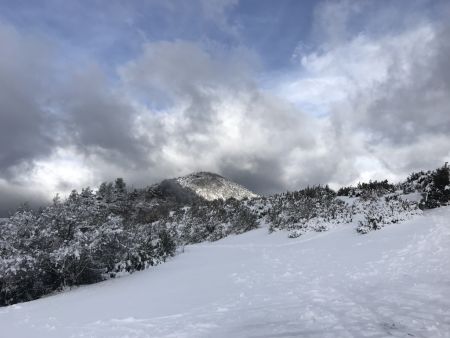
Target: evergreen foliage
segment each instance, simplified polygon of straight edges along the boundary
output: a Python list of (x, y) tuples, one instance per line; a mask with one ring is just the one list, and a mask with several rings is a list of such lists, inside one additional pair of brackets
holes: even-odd
[(113, 183), (102, 183), (96, 192), (89, 188), (82, 189), (80, 193), (74, 190), (64, 201), (57, 195), (51, 205), (38, 211), (33, 211), (25, 206), (20, 209), (0, 226), (0, 305), (6, 305), (38, 298), (41, 296), (73, 286), (93, 283), (117, 276), (123, 273), (132, 273), (160, 263), (174, 255), (178, 247), (186, 244), (217, 240), (232, 233), (241, 233), (257, 227), (256, 216), (244, 205), (235, 199), (207, 201), (185, 190), (168, 180), (159, 185), (129, 192), (123, 179), (119, 178)]
[(0, 263), (0, 306), (37, 298), (43, 295), (72, 286), (93, 283), (115, 276), (119, 273), (140, 270), (163, 261), (175, 253), (175, 238), (160, 224), (133, 222), (133, 209), (124, 181), (119, 179), (113, 184), (102, 184), (96, 194), (89, 188), (82, 189), (81, 194), (74, 190), (64, 202), (56, 195), (52, 205), (37, 212), (21, 208), (0, 227), (0, 251), (2, 259)]
[(357, 197), (364, 196), (362, 197), (377, 196), (382, 196), (386, 194), (395, 192), (395, 185), (389, 183), (388, 180), (380, 181), (370, 181), (367, 183), (360, 183), (355, 187), (343, 187), (338, 190), (337, 195), (340, 196)]
[(314, 230), (319, 231), (327, 230), (327, 224), (334, 223), (342, 223), (347, 222), (348, 216), (345, 209), (345, 202), (335, 198), (336, 193), (327, 186), (324, 187), (320, 186), (308, 187), (302, 190), (275, 195), (269, 198), (271, 207), (268, 212), (267, 220), (270, 225), (270, 232), (279, 229), (285, 229), (291, 231), (290, 237), (297, 237), (306, 231)]
[(359, 223), (356, 229), (357, 233), (365, 234), (371, 231), (380, 229), (388, 224), (392, 224), (401, 222), (421, 213), (416, 203), (405, 200), (398, 195), (392, 195), (379, 198), (373, 197), (361, 198), (352, 205), (352, 213)]
[(421, 209), (430, 209), (450, 204), (450, 172), (448, 166), (444, 166), (433, 171), (429, 171), (425, 172), (423, 171), (411, 174), (404, 183), (401, 184), (401, 187), (405, 193), (419, 192), (423, 195), (419, 205)]

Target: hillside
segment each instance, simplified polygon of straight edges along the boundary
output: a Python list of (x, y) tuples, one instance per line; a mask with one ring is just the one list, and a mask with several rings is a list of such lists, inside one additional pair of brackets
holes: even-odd
[(225, 200), (229, 198), (234, 198), (240, 200), (246, 198), (253, 198), (259, 196), (240, 185), (217, 174), (208, 172), (198, 172), (192, 174), (174, 179), (178, 183), (183, 187), (191, 190), (203, 198), (210, 201), (212, 200), (221, 199)]
[(423, 216), (364, 235), (355, 232), (356, 223), (350, 223), (323, 233), (310, 232), (299, 238), (288, 239), (285, 232), (279, 230), (268, 235), (267, 228), (256, 229), (238, 236), (230, 236), (219, 241), (186, 246), (183, 254), (176, 256), (165, 264), (122, 278), (82, 287), (57, 295), (0, 309), (1, 336), (12, 338), (21, 337), (186, 337), (447, 337), (450, 330), (450, 271), (450, 206), (424, 212)]
[(355, 231), (364, 234), (420, 217), (424, 210), (448, 205), (450, 200), (450, 172), (445, 166), (434, 171), (414, 173), (404, 182), (394, 185), (385, 180), (360, 183), (355, 187), (344, 187), (335, 192), (327, 186), (315, 186), (296, 191), (258, 197), (238, 199), (243, 189), (233, 190), (235, 184), (215, 174), (199, 173), (180, 179), (183, 184), (202, 188), (206, 191), (232, 192), (236, 198), (206, 200), (190, 188), (183, 187), (175, 178), (141, 189), (128, 190), (123, 179), (119, 178), (114, 182), (104, 183), (95, 191), (88, 187), (78, 192), (74, 190), (64, 201), (56, 195), (52, 205), (35, 211), (23, 206), (0, 226), (0, 307), (35, 299), (80, 285), (91, 284), (150, 268), (163, 263), (184, 249), (186, 245), (219, 240), (230, 235), (241, 234), (257, 228), (266, 228), (268, 232), (283, 230), (291, 238), (297, 238), (312, 232), (324, 232), (350, 224), (356, 224)]

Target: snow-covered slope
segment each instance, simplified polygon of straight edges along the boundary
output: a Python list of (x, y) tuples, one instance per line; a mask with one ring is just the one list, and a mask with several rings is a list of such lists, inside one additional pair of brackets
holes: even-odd
[(167, 263), (133, 275), (88, 286), (38, 300), (0, 309), (0, 337), (24, 337), (234, 337), (450, 337), (450, 206), (425, 212), (424, 216), (399, 224), (394, 224), (365, 235), (355, 233), (354, 224), (344, 225), (323, 233), (308, 233), (298, 239), (288, 239), (285, 232), (279, 231), (269, 235), (266, 229), (259, 229), (211, 243), (187, 246), (184, 253), (177, 256)]
[(197, 172), (186, 176), (173, 179), (183, 187), (190, 189), (200, 196), (207, 200), (224, 199), (224, 200), (233, 197), (239, 200), (247, 197), (248, 198), (257, 197), (257, 195), (244, 187), (217, 174), (206, 172)]

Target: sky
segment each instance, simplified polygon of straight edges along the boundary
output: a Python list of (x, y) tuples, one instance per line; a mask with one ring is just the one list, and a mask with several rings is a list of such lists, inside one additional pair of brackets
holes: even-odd
[(373, 179), (401, 180), (413, 171), (436, 168), (450, 159), (450, 2), (437, 0), (353, 1), (240, 0), (70, 1), (44, 0), (39, 1), (0, 0), (0, 215), (7, 214), (23, 201), (38, 204), (49, 200), (57, 193), (66, 194), (71, 190), (87, 186), (96, 187), (103, 181), (123, 177), (130, 187), (144, 187), (165, 178), (181, 176), (196, 171), (215, 171), (263, 195), (318, 184), (327, 184), (336, 187)]

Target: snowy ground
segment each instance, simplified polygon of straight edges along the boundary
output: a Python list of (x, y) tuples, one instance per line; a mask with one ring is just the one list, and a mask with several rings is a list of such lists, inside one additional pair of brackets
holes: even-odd
[(385, 226), (382, 230), (363, 235), (356, 234), (351, 224), (323, 233), (311, 233), (296, 239), (288, 239), (285, 231), (267, 235), (267, 229), (260, 229), (212, 243), (189, 246), (184, 252), (167, 263), (140, 273), (38, 300), (0, 309), (0, 337), (22, 337), (275, 337), (450, 337), (450, 206), (428, 212), (424, 216), (402, 224)]

